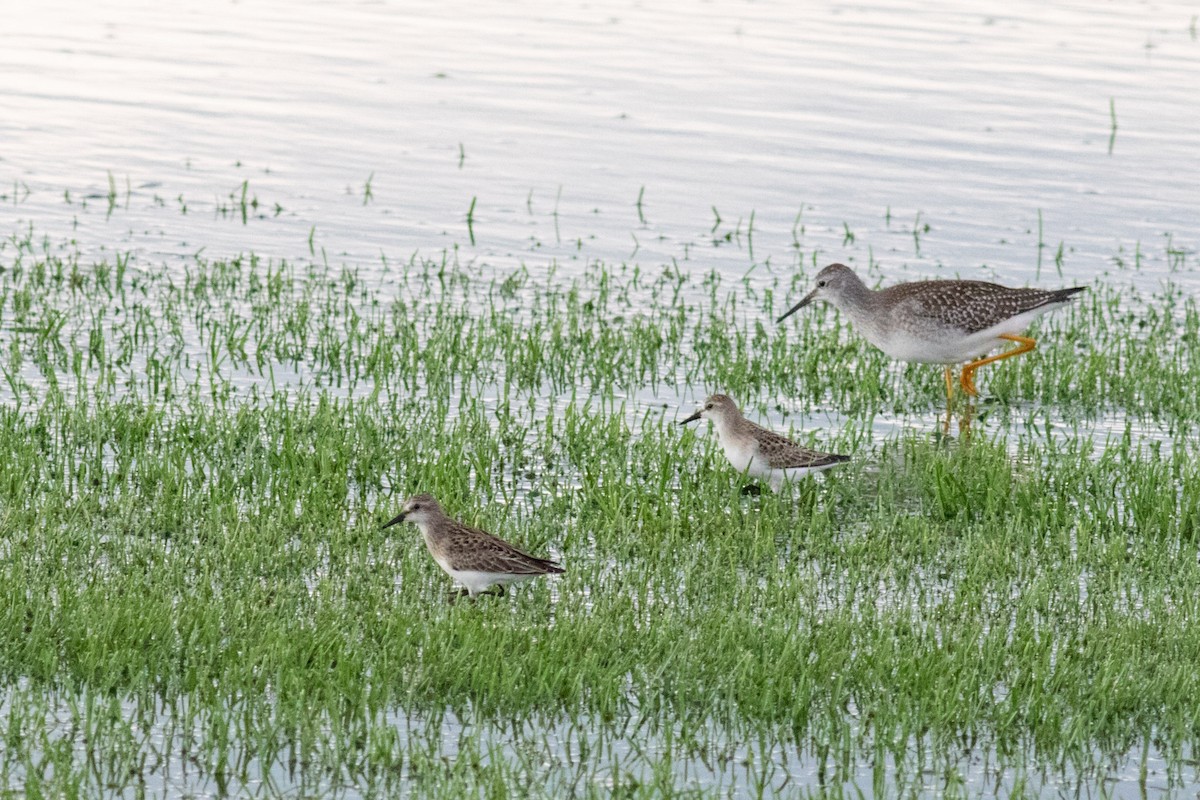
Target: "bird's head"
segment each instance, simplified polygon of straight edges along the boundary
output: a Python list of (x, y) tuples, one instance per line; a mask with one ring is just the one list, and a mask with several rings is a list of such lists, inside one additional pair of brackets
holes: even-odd
[(702, 407), (690, 416), (680, 422), (680, 424), (686, 424), (701, 419), (708, 419), (720, 424), (726, 421), (734, 419), (740, 412), (733, 400), (729, 396), (722, 394), (713, 394), (708, 397)]
[(849, 293), (863, 288), (862, 282), (850, 268), (840, 263), (827, 265), (816, 277), (814, 288), (800, 301), (776, 320), (781, 322), (795, 312), (817, 300), (823, 300), (840, 307), (842, 299)]
[(383, 526), (383, 529), (405, 521), (419, 524), (430, 521), (434, 516), (443, 515), (443, 511), (434, 497), (426, 492), (410, 497), (405, 503), (400, 514)]

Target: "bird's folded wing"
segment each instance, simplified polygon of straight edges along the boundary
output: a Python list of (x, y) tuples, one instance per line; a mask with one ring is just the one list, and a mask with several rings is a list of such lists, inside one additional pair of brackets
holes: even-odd
[(759, 435), (759, 456), (771, 469), (809, 468), (829, 465), (848, 460), (847, 456), (825, 453), (806, 448), (795, 443), (783, 436), (770, 431), (762, 430)]
[(535, 557), (525, 553), (510, 545), (497, 537), (482, 531), (472, 530), (474, 540), (470, 548), (463, 548), (450, 559), (452, 567), (457, 570), (475, 571), (499, 574), (538, 574), (562, 572), (561, 568), (552, 561)]
[(950, 325), (968, 333), (974, 333), (997, 325), (1015, 316), (1059, 300), (1058, 292), (1025, 288), (1012, 288), (979, 281), (947, 281), (945, 286), (928, 283), (921, 284), (923, 291), (910, 293), (903, 301), (904, 313), (917, 317), (934, 320), (943, 325)]

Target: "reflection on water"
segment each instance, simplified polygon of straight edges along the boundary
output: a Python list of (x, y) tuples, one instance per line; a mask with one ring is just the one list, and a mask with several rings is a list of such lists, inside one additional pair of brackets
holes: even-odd
[[(755, 263), (783, 268), (832, 260), (879, 261), (886, 276), (902, 271), (994, 275), (1015, 282), (1085, 283), (1118, 259), (1144, 267), (1153, 286), (1178, 252), (1195, 250), (1195, 180), (1187, 166), (1200, 162), (1192, 96), (1200, 78), (1193, 7), (1181, 2), (1015, 7), (897, 2), (869, 6), (720, 2), (673, 8), (642, 5), (251, 2), (196, 4), (183, 9), (135, 0), (92, 5), (53, 0), (16, 9), (0, 28), (0, 185), (7, 187), (0, 222), (34, 222), (43, 233), (77, 237), (89, 252), (122, 246), (150, 260), (204, 248), (211, 257), (253, 250), (264, 256), (308, 257), (310, 246), (332, 260), (371, 264), (451, 247), (502, 270), (524, 261), (693, 261), (739, 275)], [(241, 200), (243, 181), (263, 223), (244, 227), (239, 212), (217, 213)], [(475, 246), (469, 243), (465, 216), (473, 203)], [(1111, 102), (1118, 126), (1110, 155)], [(111, 188), (118, 208), (106, 216)]]
[[(25, 764), (0, 754), (0, 771), (17, 786), (30, 769), (65, 770), (56, 778), (90, 796), (121, 797), (311, 796), (349, 798), (380, 796), (456, 796), (496, 785), (498, 764), (508, 785), (527, 786), (531, 797), (589, 796), (657, 789), (735, 798), (770, 796), (1091, 796), (1092, 787), (1103, 786), (1108, 796), (1181, 797), (1196, 795), (1200, 782), (1193, 768), (1170, 767), (1156, 747), (1138, 745), (1123, 754), (1102, 753), (1052, 769), (1026, 770), (1027, 753), (998, 754), (991, 744), (977, 741), (965, 754), (954, 755), (929, 740), (911, 740), (895, 748), (891, 743), (793, 742), (785, 735), (739, 735), (710, 720), (668, 731), (649, 719), (606, 723), (594, 718), (532, 719), (508, 724), (474, 720), (472, 713), (384, 715), (354, 722), (344, 737), (295, 730), (289, 743), (266, 758), (239, 745), (285, 724), (267, 704), (238, 702), (218, 713), (194, 709), (188, 698), (180, 698), (167, 707), (148, 709), (134, 700), (58, 691), (32, 705), (21, 695), (0, 699), (0, 711), (14, 724), (9, 729), (40, 742)], [(310, 750), (319, 741), (334, 754), (315, 759)], [(1188, 752), (1173, 755), (1172, 764), (1192, 763)], [(221, 728), (238, 735), (231, 739), (210, 734)]]

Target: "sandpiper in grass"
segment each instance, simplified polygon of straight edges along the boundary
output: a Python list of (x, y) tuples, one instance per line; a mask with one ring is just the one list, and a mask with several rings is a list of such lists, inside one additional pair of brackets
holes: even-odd
[[(853, 325), (870, 343), (892, 358), (905, 361), (943, 364), (948, 401), (952, 399), (953, 386), (952, 365), (965, 362), (959, 383), (970, 397), (979, 394), (972, 378), (976, 368), (1035, 349), (1036, 340), (1018, 334), (1038, 317), (1063, 305), (1086, 287), (1045, 290), (1029, 288), (1012, 288), (988, 282), (965, 280), (934, 280), (902, 283), (877, 290), (869, 289), (849, 267), (835, 262), (818, 273), (815, 288), (776, 321), (780, 322), (815, 300), (827, 301), (849, 316)], [(1017, 348), (985, 358), (980, 357), (1006, 341), (1017, 342)]]
[(682, 421), (681, 425), (703, 418), (713, 422), (719, 441), (728, 459), (736, 470), (768, 480), (775, 491), (779, 491), (784, 480), (793, 480), (813, 472), (822, 471), (849, 460), (849, 456), (826, 453), (808, 449), (779, 434), (773, 432), (747, 420), (731, 398), (723, 394), (714, 394), (707, 398), (703, 407)]
[(442, 569), (464, 588), (472, 598), (496, 585), (501, 595), (506, 584), (520, 582), (542, 575), (563, 573), (564, 569), (555, 562), (526, 554), (490, 533), (463, 524), (447, 516), (433, 496), (425, 493), (408, 498), (400, 514), (384, 525), (384, 529), (404, 521), (412, 522), (420, 529), (430, 554)]

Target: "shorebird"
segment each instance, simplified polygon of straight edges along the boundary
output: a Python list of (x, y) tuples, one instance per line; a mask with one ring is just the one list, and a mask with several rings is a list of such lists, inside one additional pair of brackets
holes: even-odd
[(825, 453), (806, 448), (781, 435), (766, 429), (746, 419), (732, 399), (725, 394), (714, 394), (707, 398), (703, 407), (679, 423), (683, 425), (702, 418), (713, 422), (719, 441), (729, 461), (736, 470), (768, 480), (775, 491), (779, 491), (784, 480), (793, 480), (813, 472), (822, 471), (849, 460), (848, 456)]
[(563, 573), (564, 569), (553, 561), (528, 555), (490, 533), (467, 526), (447, 516), (432, 494), (422, 493), (408, 499), (399, 515), (384, 525), (384, 529), (404, 521), (412, 522), (420, 529), (431, 556), (448, 575), (464, 587), (471, 598), (498, 584), (502, 595), (504, 585), (527, 580), (542, 575)]
[[(1038, 317), (1063, 305), (1086, 287), (1045, 290), (1029, 288), (1011, 288), (987, 282), (964, 280), (936, 280), (902, 283), (877, 290), (869, 289), (850, 268), (837, 262), (824, 268), (817, 276), (815, 288), (776, 321), (780, 322), (815, 300), (826, 300), (845, 314), (863, 337), (890, 357), (903, 361), (943, 364), (948, 400), (952, 399), (953, 381), (951, 365), (964, 363), (959, 383), (970, 397), (979, 394), (973, 380), (974, 371), (987, 364), (1034, 350), (1037, 341), (1018, 334)], [(1019, 346), (989, 357), (980, 357), (1009, 340)]]

